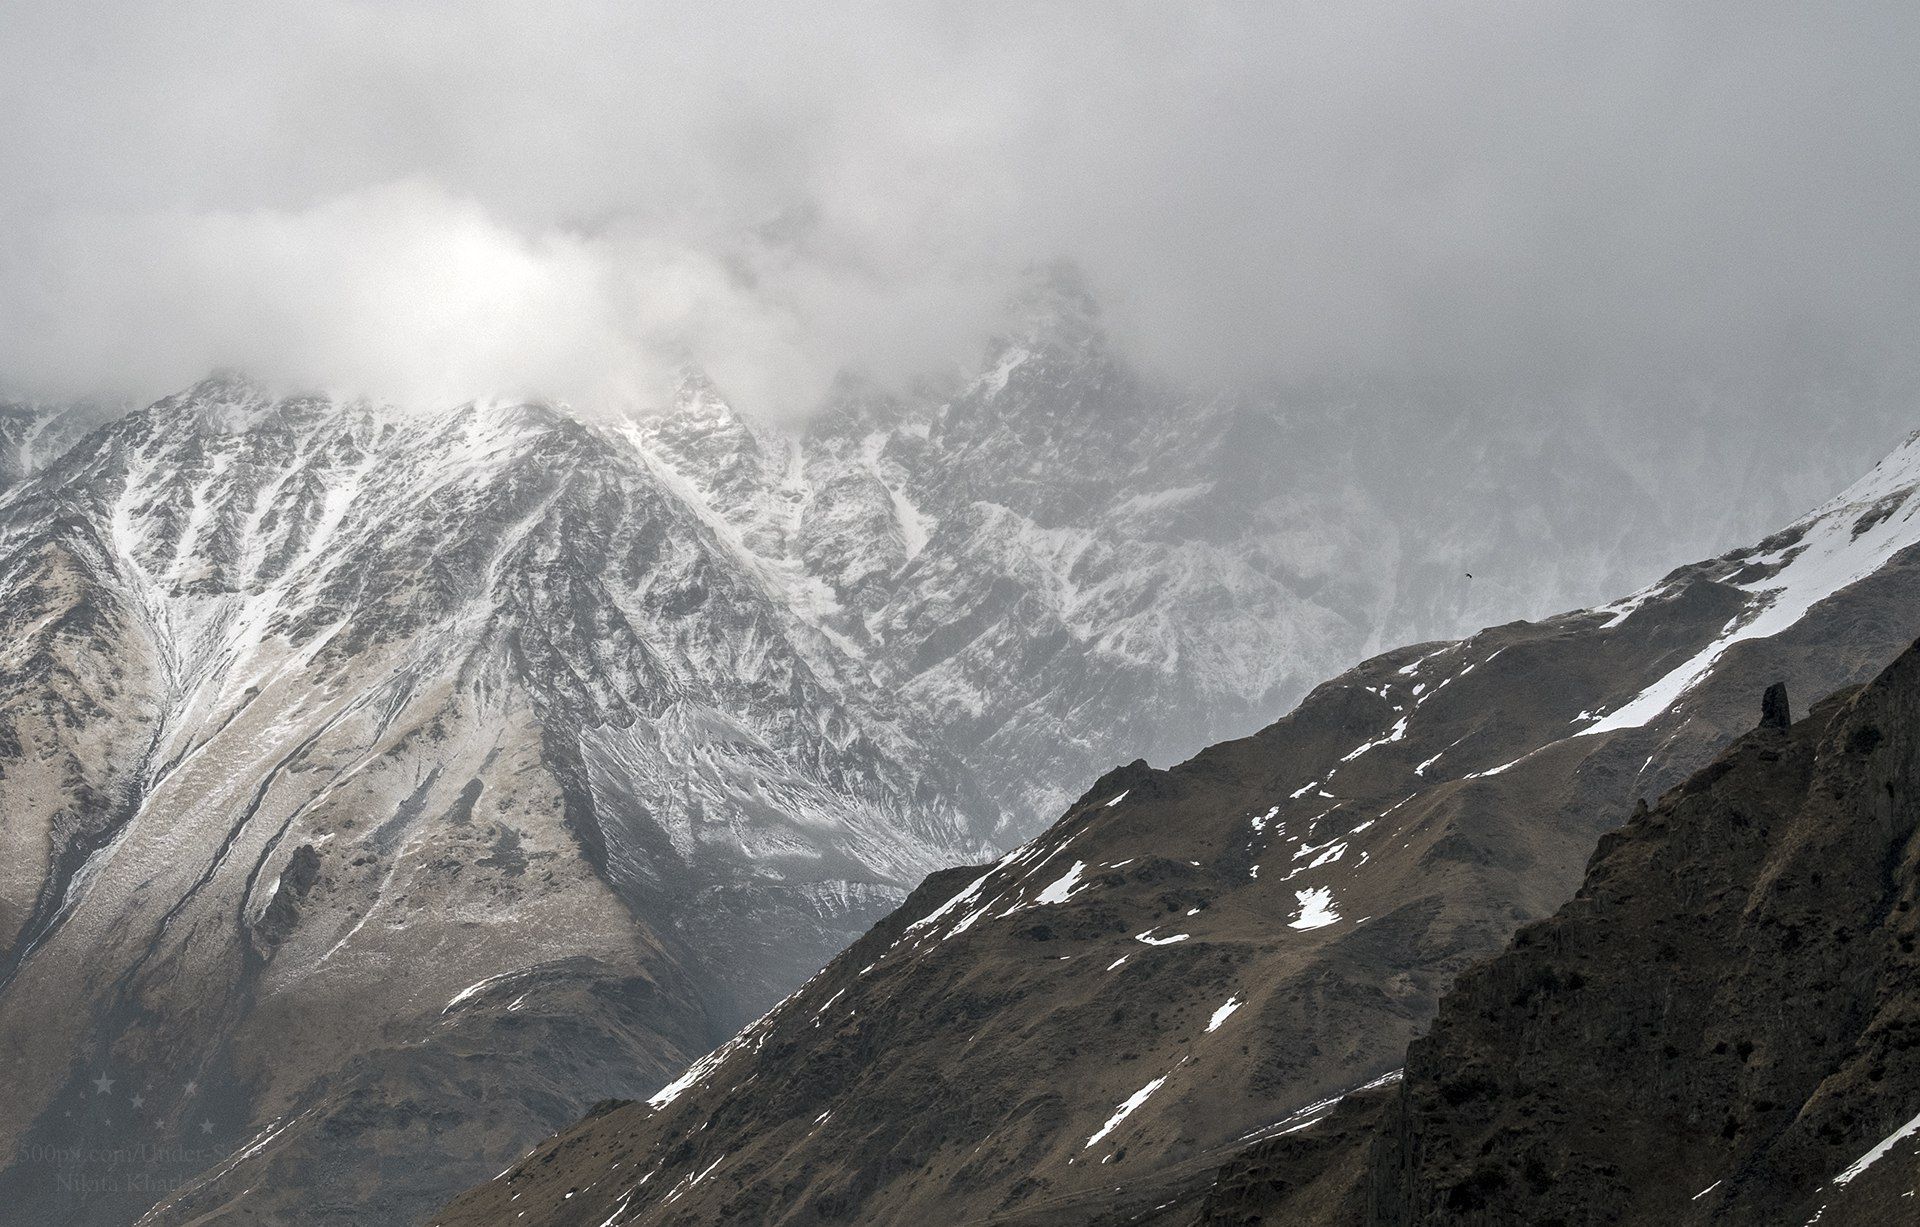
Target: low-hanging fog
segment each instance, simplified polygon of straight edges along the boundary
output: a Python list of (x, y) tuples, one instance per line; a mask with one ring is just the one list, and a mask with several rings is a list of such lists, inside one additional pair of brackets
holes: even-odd
[(1086, 270), (1117, 341), (1144, 367), (1177, 380), (1325, 389), (1402, 399), (1412, 426), (1466, 397), (1495, 397), (1550, 416), (1572, 401), (1639, 406), (1652, 432), (1704, 396), (1751, 429), (1830, 438), (1870, 456), (1906, 410), (1920, 281), (1913, 132), (1920, 131), (1920, 9), (1908, 3), (1095, 3), (663, 4), (608, 0), (51, 2), (14, 0), (0, 18), (0, 385), (18, 394), (154, 397), (218, 365), (413, 401), (524, 392), (608, 405), (656, 401), (675, 367), (698, 360), (746, 407), (769, 414), (803, 413), (844, 365), (899, 379), (973, 359), (1021, 268), (1064, 255)]

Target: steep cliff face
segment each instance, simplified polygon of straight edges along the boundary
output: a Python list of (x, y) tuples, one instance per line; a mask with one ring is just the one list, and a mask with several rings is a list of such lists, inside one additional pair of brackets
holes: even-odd
[[(1408, 1082), (1376, 1166), (1375, 1222), (1803, 1222), (1826, 1207), (1821, 1221), (1899, 1221), (1857, 1216), (1874, 1197), (1834, 1178), (1920, 1112), (1920, 1080), (1902, 1058), (1920, 1021), (1920, 839), (1920, 653), (1909, 653), (1863, 692), (1830, 699), (1791, 732), (1764, 726), (1649, 812), (1604, 839), (1578, 896), (1550, 920), (1520, 931), (1510, 952), (1463, 978), (1408, 1059)], [(1914, 1187), (1916, 1140), (1872, 1177)]]
[[(1920, 633), (1920, 444), (1907, 445), (1840, 497), (1754, 547), (1681, 570), (1613, 606), (1388, 653), (1319, 688), (1277, 725), (1161, 772), (1138, 762), (1100, 779), (1046, 834), (970, 875), (939, 878), (777, 1008), (658, 1094), (583, 1122), (442, 1212), (441, 1224), (790, 1222), (1119, 1221), (1173, 1201), (1184, 1212), (1222, 1163), (1258, 1139), (1310, 1133), (1339, 1096), (1391, 1078), (1452, 979), (1573, 893), (1597, 837), (1704, 764), (1752, 724), (1766, 682), (1782, 677), (1801, 695), (1824, 695), (1874, 675)], [(1347, 1196), (1336, 1172), (1315, 1186), (1327, 1207)]]
[(1410, 1046), (1403, 1084), (1345, 1108), (1321, 1138), (1270, 1142), (1230, 1165), (1208, 1200), (1206, 1223), (1539, 1224), (1892, 1224), (1912, 1221), (1920, 1171), (1920, 1079), (1904, 1056), (1920, 1038), (1920, 651), (1913, 649), (1865, 688), (1835, 694), (1789, 730), (1780, 706), (1720, 758), (1601, 842), (1577, 896), (1550, 918), (1519, 930), (1505, 953), (1463, 975), (1445, 998), (1430, 1033)]

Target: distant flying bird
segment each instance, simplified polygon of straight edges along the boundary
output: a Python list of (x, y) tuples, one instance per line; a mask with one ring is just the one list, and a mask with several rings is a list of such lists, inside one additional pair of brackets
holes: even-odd
[(1470, 580), (1474, 577), (1471, 572), (1465, 573), (1465, 577)]

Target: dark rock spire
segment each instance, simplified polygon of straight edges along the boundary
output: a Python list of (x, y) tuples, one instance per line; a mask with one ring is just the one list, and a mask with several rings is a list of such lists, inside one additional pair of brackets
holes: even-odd
[(1776, 682), (1769, 686), (1763, 695), (1762, 704), (1762, 712), (1759, 727), (1786, 731), (1791, 723), (1790, 705), (1786, 685), (1782, 682)]

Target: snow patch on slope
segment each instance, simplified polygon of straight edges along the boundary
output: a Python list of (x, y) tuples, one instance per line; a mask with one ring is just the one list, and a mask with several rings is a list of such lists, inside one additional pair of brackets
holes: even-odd
[(1901, 1141), (1920, 1132), (1920, 1115), (1916, 1115), (1863, 1155), (1847, 1169), (1833, 1179), (1832, 1183), (1843, 1186), (1847, 1185), (1888, 1154)]
[(1167, 1074), (1152, 1080), (1120, 1104), (1099, 1130), (1089, 1137), (1082, 1149), (1090, 1148), (1106, 1137), (1166, 1082)]
[(1205, 1029), (1205, 1033), (1212, 1033), (1225, 1023), (1231, 1015), (1241, 1008), (1244, 1002), (1236, 995), (1214, 1011)]
[(1341, 918), (1333, 906), (1333, 896), (1330, 888), (1320, 887), (1294, 892), (1300, 909), (1298, 915), (1289, 923), (1289, 927), (1298, 930), (1312, 930), (1335, 923)]
[[(1776, 636), (1801, 620), (1816, 604), (1883, 568), (1896, 554), (1920, 541), (1920, 501), (1911, 496), (1920, 475), (1920, 439), (1910, 439), (1853, 487), (1800, 523), (1798, 541), (1784, 552), (1784, 566), (1769, 576), (1740, 585), (1763, 601), (1758, 610), (1722, 633), (1715, 641), (1584, 732), (1594, 734), (1642, 727), (1668, 710), (1707, 675), (1726, 652), (1739, 642)], [(1771, 556), (1750, 560), (1755, 564), (1770, 564), (1777, 560)]]

